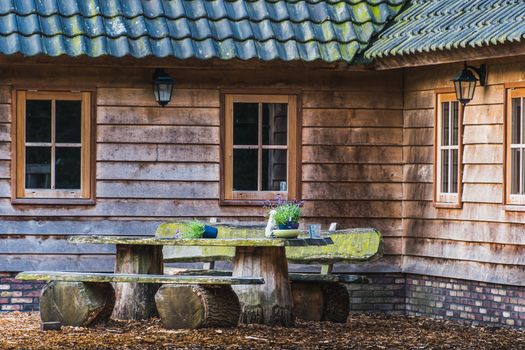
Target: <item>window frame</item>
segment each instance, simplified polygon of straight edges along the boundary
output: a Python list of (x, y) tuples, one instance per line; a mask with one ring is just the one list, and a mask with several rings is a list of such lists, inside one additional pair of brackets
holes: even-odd
[[(462, 209), (462, 195), (463, 185), (462, 181), (463, 167), (462, 157), (463, 153), (463, 107), (456, 97), (454, 89), (440, 89), (435, 91), (434, 120), (434, 153), (433, 186), (433, 204), (435, 208)], [(457, 193), (441, 193), (441, 151), (443, 146), (441, 144), (442, 102), (458, 102), (458, 142), (457, 146), (458, 154), (458, 186)], [(449, 145), (446, 149), (452, 149)]]
[[(503, 181), (503, 186), (504, 190), (503, 195), (503, 199), (504, 209), (507, 211), (525, 211), (525, 194), (511, 194), (512, 172), (512, 161), (511, 157), (512, 139), (512, 98), (522, 98), (522, 118), (525, 119), (524, 103), (525, 101), (525, 83), (515, 83), (513, 84), (505, 84), (505, 99), (504, 116), (504, 140), (503, 144), (504, 148)], [(519, 148), (525, 149), (524, 144), (515, 144), (523, 146)], [(524, 173), (521, 177), (525, 177)]]
[[(15, 204), (48, 204), (71, 205), (95, 205), (95, 124), (94, 91), (88, 90), (77, 91), (63, 90), (39, 90), (16, 88), (12, 90), (13, 102), (12, 159), (12, 181), (11, 202)], [(80, 144), (81, 152), (81, 186), (80, 190), (62, 189), (25, 189), (25, 154), (26, 142), (25, 138), (26, 120), (25, 110), (27, 99), (34, 100), (81, 100), (81, 140)], [(53, 145), (57, 142), (48, 142)]]
[[(232, 91), (221, 91), (221, 156), (220, 205), (263, 205), (267, 202), (274, 200), (278, 194), (284, 199), (300, 199), (300, 158), (301, 120), (299, 107), (300, 95), (296, 93), (268, 91)], [(288, 103), (287, 140), (287, 191), (233, 191), (233, 106), (234, 102), (255, 103)], [(278, 148), (282, 148), (282, 144)]]

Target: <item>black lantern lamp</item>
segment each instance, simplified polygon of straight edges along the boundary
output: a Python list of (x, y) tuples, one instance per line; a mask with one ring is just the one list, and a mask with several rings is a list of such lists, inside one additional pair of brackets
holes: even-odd
[(173, 88), (175, 84), (175, 80), (166, 73), (161, 69), (156, 69), (153, 75), (153, 91), (155, 100), (159, 105), (163, 107), (168, 104), (171, 100)]
[[(468, 65), (465, 61), (464, 69), (453, 79), (456, 96), (457, 100), (464, 106), (471, 101), (474, 95), (475, 90), (478, 79), (481, 86), (485, 86), (486, 82), (486, 65), (482, 64), (479, 69)], [(479, 79), (475, 77), (474, 72), (478, 75)]]

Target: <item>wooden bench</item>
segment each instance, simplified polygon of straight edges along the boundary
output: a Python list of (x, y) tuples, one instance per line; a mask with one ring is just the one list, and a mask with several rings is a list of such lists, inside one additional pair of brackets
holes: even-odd
[[(365, 277), (354, 275), (333, 273), (334, 263), (351, 264), (369, 262), (382, 257), (383, 243), (380, 232), (372, 228), (351, 229), (330, 231), (323, 231), (322, 235), (331, 237), (335, 244), (316, 247), (286, 247), (286, 257), (290, 263), (301, 264), (318, 265), (321, 273), (290, 273), (289, 277), (291, 282), (294, 305), (293, 313), (296, 317), (306, 320), (323, 320), (335, 322), (346, 322), (349, 312), (349, 295), (344, 283), (363, 283), (367, 282)], [(235, 253), (235, 248), (223, 247), (187, 247), (165, 246), (163, 250), (164, 263), (204, 262), (204, 269), (175, 269), (165, 266), (165, 273), (200, 275), (200, 274), (230, 276), (232, 271), (214, 270), (216, 261), (231, 261)], [(233, 226), (220, 224), (215, 226), (219, 229), (218, 237), (223, 238), (259, 237), (264, 236), (264, 227), (245, 227)], [(181, 231), (184, 227), (179, 223), (168, 223), (159, 226), (156, 232), (157, 237), (168, 238)]]
[(111, 283), (115, 282), (134, 283), (149, 283), (162, 285), (155, 294), (155, 301), (158, 312), (164, 326), (169, 329), (182, 328), (225, 327), (237, 326), (241, 311), (239, 301), (231, 286), (242, 284), (264, 284), (263, 278), (249, 277), (215, 276), (184, 276), (137, 274), (59, 272), (41, 271), (33, 272), (21, 272), (16, 278), (22, 280), (42, 280), (50, 282), (43, 288), (40, 300), (40, 312), (44, 330), (46, 325), (88, 326), (98, 322), (105, 321), (110, 317), (115, 301), (115, 294)]

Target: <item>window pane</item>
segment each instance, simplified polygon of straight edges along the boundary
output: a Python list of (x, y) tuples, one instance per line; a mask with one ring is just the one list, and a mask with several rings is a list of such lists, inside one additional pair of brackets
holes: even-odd
[(521, 143), (521, 129), (522, 131), (521, 122), (521, 99), (519, 98), (513, 98), (512, 101), (512, 123), (511, 128), (512, 132), (511, 141), (512, 144), (516, 144)]
[(451, 173), (452, 179), (452, 186), (450, 190), (451, 193), (457, 193), (458, 191), (458, 151), (459, 150), (455, 149), (451, 151), (452, 153), (452, 175)]
[(81, 151), (80, 147), (57, 147), (56, 150), (55, 185), (56, 189), (80, 189), (81, 177)]
[(520, 149), (521, 157), (521, 165), (520, 163), (521, 169), (521, 174), (518, 175), (520, 179), (519, 178), (519, 182), (521, 183), (521, 185), (518, 191), (519, 194), (525, 194), (525, 149)]
[(449, 160), (448, 155), (449, 151), (447, 150), (442, 150), (441, 153), (441, 193), (448, 193), (449, 191)]
[(287, 109), (288, 105), (282, 103), (278, 104), (274, 103), (264, 103), (262, 106), (263, 119), (262, 142), (263, 145), (287, 145)]
[(56, 100), (56, 142), (61, 143), (81, 143), (81, 101), (60, 101)]
[(458, 116), (459, 114), (459, 103), (457, 102), (451, 102), (452, 109), (451, 112), (451, 120), (452, 126), (451, 124), (452, 132), (452, 145), (458, 145), (458, 140), (459, 120)]
[(234, 149), (233, 152), (233, 191), (258, 191), (258, 150)]
[(27, 189), (51, 189), (51, 147), (26, 147), (26, 175), (25, 180)]
[(45, 100), (26, 100), (26, 142), (51, 142), (51, 101)]
[(519, 189), (520, 177), (520, 149), (511, 149), (511, 194), (519, 194), (520, 188)]
[(284, 182), (283, 186), (286, 188), (287, 174), (287, 150), (263, 150), (262, 165), (262, 191), (279, 191), (281, 187), (281, 182)]
[(449, 145), (449, 104), (448, 102), (444, 102), (443, 104), (442, 102), (442, 127), (441, 134), (442, 132), (441, 143), (443, 145)]
[(258, 145), (258, 103), (234, 103), (233, 112), (233, 145)]

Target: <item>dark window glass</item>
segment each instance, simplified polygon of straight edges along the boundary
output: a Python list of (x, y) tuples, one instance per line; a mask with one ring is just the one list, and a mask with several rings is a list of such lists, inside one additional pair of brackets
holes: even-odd
[(55, 187), (58, 189), (80, 189), (81, 175), (81, 149), (78, 147), (56, 147), (56, 163)]
[(26, 142), (51, 142), (51, 101), (45, 100), (26, 100)]
[(263, 117), (262, 126), (262, 145), (287, 145), (287, 104), (263, 103), (262, 108)]
[(286, 186), (287, 172), (287, 150), (263, 150), (262, 165), (262, 191), (279, 191), (281, 187), (280, 186), (282, 181)]
[(258, 150), (234, 149), (233, 152), (233, 190), (240, 191), (257, 191), (258, 187)]
[(449, 156), (449, 151), (447, 150), (442, 150), (441, 153), (441, 164), (442, 162), (441, 171), (441, 193), (448, 193), (449, 191), (449, 159), (448, 154)]
[(449, 145), (449, 104), (448, 102), (444, 102), (443, 104), (442, 102), (442, 145), (446, 146)]
[(81, 143), (81, 101), (62, 101), (56, 100), (56, 143)]
[(513, 144), (517, 144), (521, 143), (521, 133), (522, 129), (521, 122), (521, 98), (515, 98), (513, 99), (512, 100), (512, 123), (511, 127), (512, 131), (511, 142)]
[(26, 168), (25, 186), (29, 189), (51, 189), (51, 147), (26, 147), (26, 162), (25, 166)]
[(520, 192), (520, 164), (521, 154), (520, 156), (521, 150), (519, 149), (511, 149), (511, 194), (519, 194)]
[(234, 103), (233, 120), (233, 145), (258, 145), (258, 103)]
[(450, 189), (450, 193), (457, 193), (458, 191), (458, 149), (453, 149), (455, 150), (451, 150), (452, 158), (452, 175), (451, 173), (452, 181), (452, 185)]
[(458, 145), (458, 138), (459, 122), (458, 118), (459, 112), (459, 106), (458, 102), (451, 102), (452, 109), (451, 110), (451, 131), (452, 129), (451, 145)]

